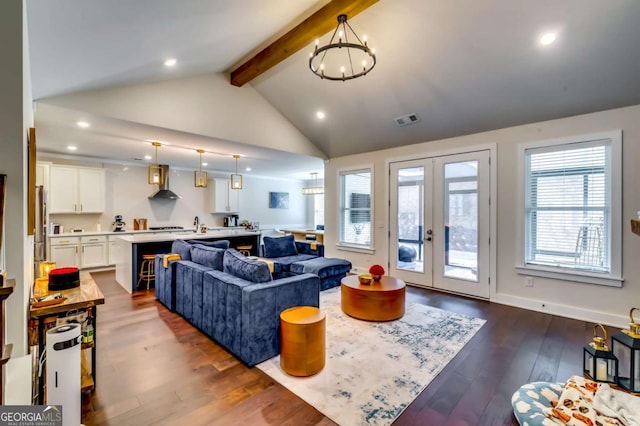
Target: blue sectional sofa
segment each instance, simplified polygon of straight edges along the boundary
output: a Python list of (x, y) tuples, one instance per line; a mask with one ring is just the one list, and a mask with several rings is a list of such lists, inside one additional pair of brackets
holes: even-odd
[(321, 291), (341, 285), (341, 279), (345, 277), (348, 271), (352, 269), (352, 264), (348, 260), (333, 258), (318, 257), (307, 260), (301, 261), (291, 264), (290, 271), (294, 275), (298, 274), (311, 273), (319, 276), (321, 281), (320, 288)]
[[(155, 260), (155, 292), (156, 298), (172, 312), (176, 312), (177, 268), (178, 261), (170, 261), (165, 269), (164, 264), (166, 254), (157, 254)], [(182, 261), (192, 261), (191, 248), (196, 245), (210, 247), (225, 249), (229, 247), (229, 240), (221, 240), (208, 242), (197, 240), (186, 241), (182, 240), (175, 240), (172, 244), (171, 253), (179, 255)], [(205, 261), (203, 265), (209, 263)], [(220, 269), (222, 269), (220, 260)]]
[(176, 240), (172, 246), (172, 253), (179, 254), (181, 259), (169, 263), (166, 269), (163, 264), (164, 255), (158, 255), (156, 261), (156, 295), (159, 301), (185, 318), (189, 322), (226, 348), (244, 362), (251, 366), (277, 355), (279, 351), (279, 316), (282, 311), (292, 306), (319, 306), (320, 279), (318, 275), (307, 273), (295, 275), (289, 273), (275, 280), (267, 263), (247, 258), (234, 249), (227, 249), (229, 241), (217, 241), (204, 244), (200, 241), (189, 241)]
[(250, 367), (276, 355), (279, 351), (279, 315), (285, 309), (296, 306), (319, 306), (319, 290), (336, 286), (351, 268), (351, 263), (345, 260), (322, 257), (325, 248), (320, 244), (294, 241), (292, 236), (277, 238), (265, 237), (265, 257), (273, 261), (273, 274), (266, 262), (244, 256), (234, 249), (230, 249), (227, 240), (211, 242), (175, 240), (172, 246), (172, 253), (179, 255), (181, 259), (170, 262), (165, 269), (163, 254), (156, 257), (156, 296), (161, 303), (181, 315), (188, 321), (227, 349)]
[(282, 237), (264, 237), (264, 257), (274, 262), (274, 273), (283, 276), (292, 274), (313, 273), (319, 276), (321, 280), (320, 290), (325, 290), (340, 285), (341, 280), (347, 273), (351, 269), (352, 265), (348, 260), (324, 257), (324, 245), (313, 242), (295, 241), (293, 234)]
[(229, 246), (229, 241), (225, 240), (211, 242), (206, 245), (199, 243), (192, 244), (189, 250), (189, 256), (188, 260), (181, 260), (177, 261), (175, 266), (176, 284), (176, 296), (175, 311), (181, 315), (199, 329), (203, 329), (202, 318), (202, 303), (203, 293), (204, 273), (214, 269), (222, 270), (223, 266), (223, 257), (226, 250)]
[(324, 256), (324, 245), (312, 242), (305, 242), (295, 241), (293, 235), (280, 237), (273, 237), (265, 236), (263, 239), (263, 257), (268, 259), (274, 262), (274, 274), (285, 274), (289, 272), (291, 264), (302, 261)]
[(246, 258), (234, 249), (224, 251), (223, 271), (213, 270), (204, 273), (203, 298), (202, 305), (203, 314), (202, 331), (221, 344), (240, 359), (250, 366), (271, 358), (279, 353), (279, 315), (285, 309), (296, 306), (319, 306), (320, 278), (314, 274), (293, 275), (285, 278), (273, 279), (266, 263)]

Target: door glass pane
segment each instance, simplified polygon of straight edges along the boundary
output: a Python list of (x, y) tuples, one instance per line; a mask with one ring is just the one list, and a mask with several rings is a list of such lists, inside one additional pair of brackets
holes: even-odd
[(423, 236), (423, 228), (424, 218), (423, 209), (424, 202), (423, 198), (424, 188), (424, 167), (398, 169), (398, 214), (397, 223), (398, 269), (403, 269), (423, 272), (424, 247)]
[(462, 162), (445, 164), (444, 191), (444, 233), (445, 237), (444, 276), (474, 281), (478, 282), (478, 161), (473, 161)]

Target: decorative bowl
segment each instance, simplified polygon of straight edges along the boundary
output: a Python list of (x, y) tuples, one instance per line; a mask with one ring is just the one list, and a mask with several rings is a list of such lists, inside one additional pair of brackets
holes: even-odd
[(371, 274), (362, 274), (358, 276), (359, 283), (365, 285), (369, 285), (373, 282), (373, 278)]

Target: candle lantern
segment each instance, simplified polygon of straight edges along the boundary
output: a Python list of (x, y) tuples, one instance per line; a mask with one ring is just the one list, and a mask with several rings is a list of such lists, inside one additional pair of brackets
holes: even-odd
[[(606, 344), (607, 336), (606, 329), (600, 324), (594, 325), (594, 334), (593, 341), (584, 346), (583, 355), (583, 374), (590, 379), (600, 382), (616, 383), (618, 376), (618, 361)], [(598, 336), (598, 328), (602, 329), (603, 337)]]
[(48, 279), (48, 278), (50, 271), (56, 268), (56, 262), (50, 261), (43, 261), (45, 262), (40, 262), (39, 267), (39, 277)]
[(612, 336), (612, 351), (619, 361), (618, 384), (622, 387), (632, 392), (640, 392), (640, 324), (634, 321), (633, 314), (635, 310), (640, 311), (640, 308), (632, 308), (629, 314), (630, 318), (630, 330), (624, 329)]

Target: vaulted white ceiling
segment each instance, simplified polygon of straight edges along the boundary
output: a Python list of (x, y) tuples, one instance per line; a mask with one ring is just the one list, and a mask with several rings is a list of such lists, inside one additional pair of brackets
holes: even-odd
[[(323, 154), (329, 158), (591, 112), (640, 103), (640, 24), (640, 2), (633, 0), (539, 0), (523, 1), (501, 0), (382, 0), (349, 21), (358, 34), (366, 34), (378, 57), (377, 67), (366, 77), (346, 82), (323, 81), (308, 71), (308, 50), (300, 51), (249, 83), (263, 98), (322, 152), (316, 156), (282, 154), (282, 145), (274, 151), (247, 141), (211, 134), (184, 134), (190, 145), (227, 153), (242, 147), (251, 156), (270, 158), (263, 165), (288, 174), (321, 171)], [(147, 124), (90, 114), (97, 124), (82, 133), (72, 125), (84, 111), (52, 106), (60, 96), (83, 91), (177, 79), (224, 72), (328, 2), (303, 0), (189, 0), (183, 1), (161, 0), (26, 0), (33, 94), (39, 105), (50, 105), (35, 111), (39, 146), (44, 152), (65, 152), (70, 138), (86, 142), (87, 155), (125, 161), (141, 156), (141, 142), (149, 138), (180, 138), (180, 130), (155, 122), (150, 130)], [(393, 118), (407, 114), (417, 114), (421, 121), (399, 128)], [(537, 38), (549, 30), (557, 33), (557, 42), (541, 47)], [(191, 152), (183, 159), (176, 153), (174, 165), (193, 164)], [(97, 147), (119, 140), (118, 150), (100, 151)], [(174, 68), (163, 67), (164, 60), (171, 57), (178, 61)], [(324, 121), (315, 117), (318, 109), (327, 113)], [(218, 167), (228, 169), (228, 161)]]

